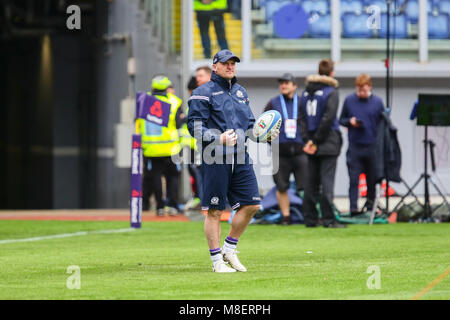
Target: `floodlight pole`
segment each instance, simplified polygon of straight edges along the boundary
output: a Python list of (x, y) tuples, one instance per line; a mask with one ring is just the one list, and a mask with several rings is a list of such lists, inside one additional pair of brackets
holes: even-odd
[[(390, 62), (391, 64), (390, 57), (390, 24), (391, 0), (386, 0), (387, 6), (387, 13), (386, 17), (387, 19), (386, 42), (386, 58), (385, 62), (386, 72), (386, 108), (388, 111), (388, 116), (390, 116), (390, 108), (391, 110), (390, 101)], [(386, 159), (385, 162), (384, 168), (385, 172), (386, 186), (385, 192), (386, 206), (386, 213), (389, 214), (389, 181), (387, 173)]]

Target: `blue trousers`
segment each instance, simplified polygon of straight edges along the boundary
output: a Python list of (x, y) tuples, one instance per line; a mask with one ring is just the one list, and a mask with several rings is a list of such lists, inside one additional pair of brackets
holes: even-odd
[(209, 34), (210, 21), (214, 21), (213, 22), (218, 43), (221, 49), (229, 49), (228, 44), (226, 38), (224, 16), (223, 18), (223, 13), (217, 13), (205, 12), (197, 11), (197, 18), (198, 26), (200, 30), (201, 39), (204, 52), (204, 57), (207, 59), (211, 58), (211, 42)]
[[(350, 184), (349, 188), (350, 208), (351, 211), (358, 211), (358, 198), (359, 192), (358, 188), (359, 184), (359, 177), (361, 173), (365, 173), (367, 186), (367, 198), (372, 204), (375, 198), (375, 161), (376, 157), (374, 144), (369, 145), (355, 144), (350, 143), (346, 155)], [(367, 209), (371, 210), (370, 205)]]

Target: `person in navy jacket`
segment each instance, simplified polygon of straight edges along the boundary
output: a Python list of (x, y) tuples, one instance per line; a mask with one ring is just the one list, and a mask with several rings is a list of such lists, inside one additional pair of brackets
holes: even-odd
[[(202, 209), (207, 211), (204, 228), (210, 252), (214, 272), (233, 272), (237, 271), (246, 272), (246, 269), (239, 260), (236, 253), (237, 242), (243, 233), (260, 206), (260, 197), (256, 177), (246, 149), (245, 142), (248, 137), (256, 141), (251, 133), (255, 122), (254, 116), (249, 105), (249, 100), (246, 90), (238, 84), (235, 76), (236, 64), (240, 59), (227, 49), (217, 52), (213, 59), (213, 71), (210, 81), (194, 90), (188, 102), (189, 110), (187, 123), (190, 134), (200, 142), (199, 146), (202, 158), (201, 168), (203, 193), (202, 202)], [(232, 220), (231, 228), (222, 248), (220, 248), (220, 217), (226, 206), (227, 200), (236, 212)], [(270, 138), (275, 140), (278, 131)], [(224, 263), (229, 262), (231, 268)]]
[(309, 75), (306, 80), (306, 87), (301, 96), (299, 120), (302, 139), (305, 143), (304, 150), (308, 157), (308, 172), (305, 187), (303, 207), (306, 227), (315, 227), (319, 226), (318, 212), (315, 204), (319, 202), (322, 215), (322, 223), (325, 228), (346, 228), (345, 224), (338, 223), (334, 213), (334, 184), (337, 161), (342, 144), (342, 139), (337, 118), (337, 113), (339, 101), (338, 81), (334, 79), (334, 62), (328, 59), (324, 59), (319, 64), (319, 75)]
[(304, 182), (307, 172), (307, 157), (303, 150), (304, 144), (298, 126), (298, 117), (300, 106), (300, 98), (297, 93), (297, 84), (294, 76), (290, 73), (287, 73), (278, 78), (280, 94), (270, 100), (263, 111), (276, 110), (282, 115), (283, 120), (278, 141), (278, 148), (272, 148), (273, 162), (278, 161), (278, 171), (272, 176), (276, 185), (276, 194), (278, 202), (283, 218), (283, 225), (287, 225), (291, 224), (290, 217), (290, 199), (288, 194), (288, 190), (290, 186), (290, 174), (294, 174), (297, 192), (300, 193), (304, 191)]
[(367, 201), (364, 207), (370, 212), (373, 208), (373, 204), (375, 197), (375, 189), (376, 179), (375, 175), (376, 145), (377, 128), (383, 112), (385, 108), (381, 99), (372, 93), (372, 82), (369, 75), (363, 73), (356, 78), (356, 92), (346, 97), (341, 113), (339, 123), (348, 128), (348, 148), (346, 156), (350, 183), (349, 189), (350, 207), (350, 211), (352, 216), (359, 214), (358, 207), (358, 195), (359, 177), (361, 173), (365, 173), (366, 177), (367, 191)]

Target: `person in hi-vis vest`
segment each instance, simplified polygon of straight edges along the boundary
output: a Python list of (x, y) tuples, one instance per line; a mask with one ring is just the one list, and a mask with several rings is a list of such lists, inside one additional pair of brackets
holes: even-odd
[(172, 160), (172, 156), (177, 154), (181, 151), (178, 130), (181, 126), (183, 117), (181, 105), (183, 100), (166, 91), (172, 82), (165, 76), (160, 75), (153, 78), (151, 90), (148, 94), (153, 96), (157, 99), (170, 104), (171, 106), (169, 121), (167, 127), (161, 126), (143, 119), (137, 119), (137, 130), (142, 136), (142, 144), (144, 160), (143, 191), (143, 210), (150, 210), (150, 196), (154, 193), (157, 206), (157, 215), (163, 216), (165, 212), (164, 208), (166, 204), (163, 198), (162, 182), (161, 179), (164, 175), (166, 182), (166, 195), (169, 216), (179, 214), (178, 199), (179, 184), (181, 168), (180, 164), (175, 164)]
[[(179, 131), (181, 140), (180, 143), (185, 150), (189, 152), (189, 159), (188, 170), (191, 177), (191, 181), (193, 192), (193, 198), (188, 201), (185, 206), (186, 210), (192, 208), (197, 209), (201, 209), (202, 187), (200, 156), (198, 153), (197, 140), (191, 136), (188, 130), (186, 122), (185, 122)], [(192, 76), (187, 86), (189, 96), (191, 97), (192, 91), (210, 81), (212, 70), (208, 65), (197, 67), (195, 76)], [(189, 110), (189, 106), (187, 106), (185, 112), (186, 117), (183, 119), (186, 121)]]
[(204, 55), (207, 60), (211, 57), (211, 40), (209, 34), (210, 21), (213, 22), (218, 44), (222, 50), (225, 49), (229, 49), (226, 37), (224, 16), (223, 15), (228, 9), (228, 5), (227, 0), (195, 0), (193, 5), (197, 20), (200, 32)]
[[(185, 111), (185, 116), (183, 120), (183, 124), (179, 130), (180, 142), (184, 159), (188, 158), (187, 168), (190, 176), (190, 184), (192, 192), (192, 196), (185, 205), (185, 210), (194, 209), (201, 209), (201, 174), (199, 161), (200, 157), (198, 154), (197, 140), (193, 137), (190, 134), (187, 127), (187, 116), (190, 108), (187, 105)], [(193, 90), (198, 87), (196, 79), (193, 75), (187, 85), (188, 95), (190, 96)]]

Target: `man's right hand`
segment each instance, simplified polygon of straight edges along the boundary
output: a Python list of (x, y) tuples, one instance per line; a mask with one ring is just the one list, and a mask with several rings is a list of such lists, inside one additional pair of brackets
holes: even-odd
[(306, 144), (303, 149), (304, 152), (310, 155), (311, 155), (315, 154), (317, 150), (317, 147), (310, 139)]
[(220, 140), (221, 144), (228, 146), (233, 146), (236, 144), (237, 140), (237, 135), (234, 131), (234, 129), (229, 129), (220, 135)]
[(352, 117), (350, 120), (350, 124), (354, 127), (356, 128), (361, 126), (361, 123), (358, 122), (356, 117)]

